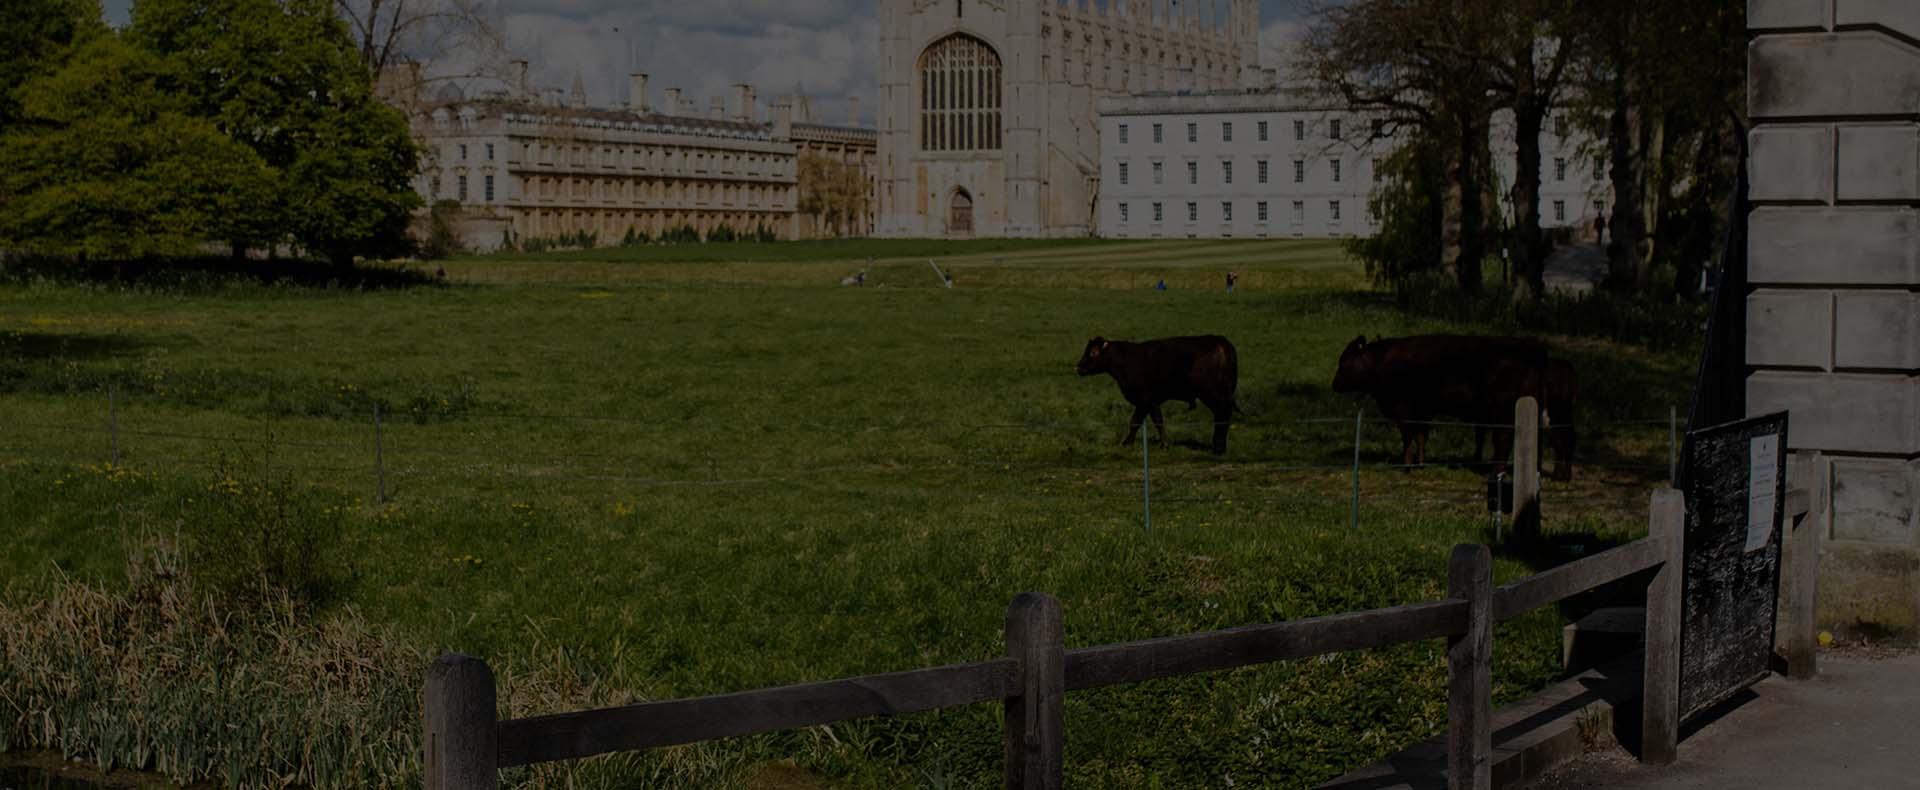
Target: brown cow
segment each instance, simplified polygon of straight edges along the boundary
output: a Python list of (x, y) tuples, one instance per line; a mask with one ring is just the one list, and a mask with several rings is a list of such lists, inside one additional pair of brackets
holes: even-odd
[(1206, 405), (1214, 416), (1212, 452), (1223, 455), (1233, 412), (1237, 410), (1237, 352), (1225, 337), (1209, 335), (1159, 339), (1135, 343), (1096, 337), (1089, 341), (1074, 369), (1081, 376), (1109, 373), (1134, 409), (1122, 446), (1132, 444), (1144, 418), (1151, 416), (1163, 447), (1169, 444), (1160, 405), (1169, 401), (1183, 401), (1192, 409), (1196, 400)]
[[(1529, 338), (1428, 335), (1369, 341), (1362, 335), (1344, 349), (1332, 386), (1336, 392), (1371, 393), (1385, 416), (1399, 426), (1403, 441), (1402, 463), (1410, 466), (1425, 464), (1425, 450), (1432, 419), (1444, 415), (1483, 425), (1511, 425), (1515, 400), (1528, 395), (1539, 399), (1549, 362), (1545, 345)], [(1511, 428), (1494, 430), (1495, 464), (1502, 468), (1511, 448)]]
[[(1546, 433), (1555, 457), (1555, 465), (1552, 475), (1554, 480), (1567, 481), (1572, 480), (1575, 439), (1575, 405), (1578, 393), (1578, 381), (1576, 369), (1572, 363), (1564, 359), (1550, 358), (1545, 375), (1543, 404), (1546, 418), (1540, 428)], [(1474, 461), (1480, 462), (1487, 428), (1476, 426)]]

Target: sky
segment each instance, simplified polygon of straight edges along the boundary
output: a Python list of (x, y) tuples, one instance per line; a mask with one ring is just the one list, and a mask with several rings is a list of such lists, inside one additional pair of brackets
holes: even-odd
[[(753, 84), (760, 98), (762, 119), (770, 97), (802, 91), (811, 97), (817, 119), (843, 124), (848, 116), (847, 96), (860, 96), (863, 123), (871, 125), (878, 82), (878, 0), (484, 0), (492, 4), (513, 53), (530, 62), (531, 81), (537, 86), (569, 87), (577, 74), (585, 86), (590, 105), (605, 106), (625, 103), (629, 71), (649, 73), (651, 95), (656, 107), (665, 88), (678, 87), (704, 107), (711, 96), (730, 96), (732, 83)], [(1301, 28), (1307, 0), (1261, 0), (1263, 65), (1275, 66)], [(131, 0), (104, 0), (108, 22), (126, 24)]]

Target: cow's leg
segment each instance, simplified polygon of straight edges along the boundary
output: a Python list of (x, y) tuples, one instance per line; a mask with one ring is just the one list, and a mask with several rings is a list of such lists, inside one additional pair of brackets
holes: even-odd
[(1130, 446), (1136, 437), (1143, 421), (1148, 413), (1144, 407), (1136, 407), (1130, 418), (1128, 430), (1120, 445), (1124, 446)]
[(1232, 416), (1232, 402), (1223, 403), (1209, 403), (1208, 405), (1214, 416), (1213, 447), (1213, 453), (1217, 455), (1223, 455), (1226, 449), (1226, 444)]
[(1513, 433), (1511, 429), (1493, 429), (1493, 455), (1492, 460), (1496, 474), (1507, 470), (1510, 462), (1513, 448)]
[(1423, 424), (1418, 427), (1416, 436), (1417, 446), (1417, 465), (1424, 467), (1426, 463), (1426, 451), (1431, 429), (1430, 425)]
[(1475, 441), (1475, 448), (1472, 460), (1475, 465), (1479, 464), (1482, 458), (1486, 436), (1487, 429), (1477, 425), (1474, 429)]
[(1149, 412), (1158, 434), (1162, 449), (1170, 448), (1170, 444), (1164, 422), (1164, 416), (1160, 407), (1156, 406)]
[(1414, 448), (1418, 431), (1418, 427), (1409, 423), (1401, 423), (1400, 430), (1403, 442), (1402, 455), (1402, 466), (1409, 472), (1414, 464)]
[(1556, 461), (1554, 473), (1554, 479), (1562, 481), (1571, 481), (1573, 473), (1573, 460), (1575, 436), (1574, 427), (1569, 425), (1553, 428), (1551, 434), (1555, 448), (1555, 455)]

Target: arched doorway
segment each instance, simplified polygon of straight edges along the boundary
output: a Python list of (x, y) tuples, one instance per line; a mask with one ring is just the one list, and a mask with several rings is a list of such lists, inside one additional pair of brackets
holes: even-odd
[(951, 197), (948, 224), (948, 232), (952, 235), (971, 235), (973, 231), (973, 202), (969, 193), (963, 189), (956, 189)]

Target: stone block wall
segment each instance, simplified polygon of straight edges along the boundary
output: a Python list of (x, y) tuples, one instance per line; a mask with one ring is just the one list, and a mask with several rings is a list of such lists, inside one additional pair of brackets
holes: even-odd
[(1751, 195), (1747, 352), (1749, 413), (1792, 410), (1790, 445), (1796, 451), (1822, 450), (1832, 461), (1834, 519), (1823, 543), (1820, 602), (1822, 624), (1845, 631), (1920, 635), (1920, 0), (1749, 0), (1749, 110), (1752, 121), (1750, 170)]

